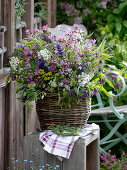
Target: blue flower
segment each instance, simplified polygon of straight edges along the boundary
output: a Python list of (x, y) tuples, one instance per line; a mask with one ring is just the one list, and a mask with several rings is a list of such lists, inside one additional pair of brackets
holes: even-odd
[(48, 67), (45, 66), (45, 62), (46, 63), (44, 60), (40, 59), (38, 61), (38, 66), (40, 69), (44, 69), (46, 73), (47, 71), (48, 73)]
[(57, 84), (60, 86), (63, 86), (63, 82), (61, 82)]
[(85, 98), (88, 97), (88, 93), (85, 91), (83, 91), (83, 96), (81, 96)]
[(56, 168), (59, 168), (61, 166), (57, 165), (56, 164)]
[(24, 162), (28, 162), (28, 160), (24, 160)]
[(17, 160), (15, 160), (15, 162), (20, 162)]

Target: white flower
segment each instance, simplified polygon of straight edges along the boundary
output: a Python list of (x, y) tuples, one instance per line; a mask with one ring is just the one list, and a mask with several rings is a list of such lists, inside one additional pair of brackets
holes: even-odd
[(38, 56), (42, 56), (44, 60), (49, 60), (51, 57), (51, 52), (49, 50), (45, 49), (42, 49), (44, 50), (40, 50), (38, 53)]
[(57, 85), (55, 80), (49, 82), (51, 86), (52, 87), (56, 87)]
[(90, 81), (93, 76), (94, 75), (85, 74), (87, 73), (82, 72), (81, 75), (78, 75), (79, 80), (78, 81), (80, 84), (81, 82), (84, 87), (89, 81)]
[(15, 71), (19, 63), (19, 59), (15, 57), (11, 57), (9, 62), (11, 66)]
[(41, 97), (43, 100), (46, 95), (46, 93), (43, 93), (42, 97)]

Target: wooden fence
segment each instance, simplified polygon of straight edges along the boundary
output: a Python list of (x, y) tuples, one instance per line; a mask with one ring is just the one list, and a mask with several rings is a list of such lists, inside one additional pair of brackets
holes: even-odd
[[(30, 115), (25, 114), (26, 110), (22, 105), (16, 98), (15, 91), (16, 84), (14, 82), (10, 82), (7, 87), (5, 84), (5, 80), (8, 74), (9, 74), (8, 59), (9, 54), (13, 52), (15, 46), (21, 42), (24, 37), (24, 30), (27, 28), (32, 31), (34, 27), (40, 29), (43, 23), (40, 18), (34, 18), (34, 0), (26, 0), (25, 11), (26, 11), (24, 15), (23, 20), (15, 25), (15, 0), (0, 0), (0, 170), (4, 170), (8, 165), (9, 167), (9, 162), (10, 158), (14, 157), (20, 160), (23, 158), (23, 144), (24, 136), (28, 133), (35, 130), (39, 126), (38, 121), (35, 110), (35, 103), (34, 108), (32, 114)], [(56, 0), (47, 0), (48, 6), (48, 25), (53, 28), (56, 24)]]

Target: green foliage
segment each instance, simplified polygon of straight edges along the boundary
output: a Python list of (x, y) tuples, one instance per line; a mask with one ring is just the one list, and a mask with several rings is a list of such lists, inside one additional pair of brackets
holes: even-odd
[(39, 17), (46, 21), (47, 21), (48, 17), (48, 6), (47, 2), (43, 2), (40, 0), (36, 0), (34, 5), (34, 9), (35, 13), (34, 12), (35, 17)]
[(53, 127), (55, 126), (51, 127), (53, 126), (49, 126), (49, 129), (52, 129), (53, 132), (58, 135), (67, 136), (77, 136), (79, 131), (82, 129), (79, 127), (67, 125), (65, 126), (59, 126)]
[[(92, 0), (90, 2), (87, 0), (74, 1), (74, 2), (67, 0), (63, 2), (62, 0), (58, 0), (58, 10), (57, 14), (58, 20), (58, 24), (61, 23), (72, 24), (75, 22), (79, 24), (82, 23), (85, 25), (89, 33), (93, 32), (94, 30), (94, 36), (99, 39), (101, 39), (101, 35), (99, 30), (101, 26), (102, 27), (108, 26), (110, 32), (114, 35), (118, 35), (120, 39), (124, 39), (126, 37), (127, 19), (127, 4), (126, 0), (115, 0), (117, 1), (112, 0), (108, 1)], [(63, 11), (60, 9), (64, 9)]]
[(25, 0), (15, 0), (15, 11), (16, 9), (15, 15), (16, 19), (21, 19), (25, 11), (24, 8), (25, 4)]

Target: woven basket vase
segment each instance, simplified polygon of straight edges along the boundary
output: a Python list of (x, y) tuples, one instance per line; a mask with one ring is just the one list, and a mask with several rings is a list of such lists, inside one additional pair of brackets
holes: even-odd
[(73, 103), (71, 108), (69, 108), (62, 110), (57, 104), (57, 102), (58, 98), (56, 94), (49, 94), (42, 100), (38, 100), (36, 104), (36, 109), (40, 124), (41, 129), (47, 129), (48, 126), (69, 125), (76, 125), (80, 126), (85, 125), (88, 119), (91, 112), (90, 101), (84, 100), (80, 102), (80, 104)]

